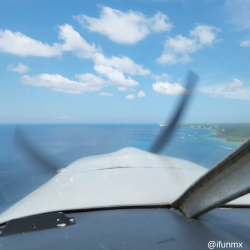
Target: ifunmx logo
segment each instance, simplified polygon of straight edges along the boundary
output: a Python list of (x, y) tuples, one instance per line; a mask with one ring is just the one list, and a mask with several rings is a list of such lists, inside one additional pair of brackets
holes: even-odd
[(222, 248), (243, 248), (243, 243), (241, 242), (229, 242), (213, 241), (209, 241), (208, 243), (208, 247), (209, 249)]

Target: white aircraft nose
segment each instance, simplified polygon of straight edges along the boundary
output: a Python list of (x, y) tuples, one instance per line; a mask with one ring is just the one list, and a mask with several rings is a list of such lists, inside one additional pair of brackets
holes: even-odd
[(203, 174), (207, 171), (207, 169), (187, 161), (170, 157), (162, 156), (143, 151), (135, 148), (125, 148), (116, 152), (97, 156), (85, 157), (74, 162), (54, 176), (53, 178), (0, 215), (0, 224), (12, 219), (37, 214), (58, 211), (107, 207), (126, 206), (159, 205), (170, 204), (180, 196), (185, 189)]

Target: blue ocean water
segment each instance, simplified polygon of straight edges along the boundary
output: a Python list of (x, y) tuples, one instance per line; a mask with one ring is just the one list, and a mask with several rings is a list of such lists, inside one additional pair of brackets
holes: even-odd
[[(145, 150), (149, 149), (163, 128), (156, 124), (81, 124), (67, 125), (57, 124), (55, 125), (22, 125), (21, 127), (28, 137), (33, 141), (35, 146), (41, 149), (48, 157), (52, 156), (60, 165), (62, 168), (82, 157), (113, 152), (125, 147), (134, 147)], [(0, 125), (0, 213), (4, 210), (33, 191), (54, 176), (43, 171), (42, 167), (24, 157), (17, 148), (12, 145), (12, 139), (16, 126), (14, 125)], [(184, 159), (195, 163), (207, 168), (210, 168), (240, 145), (239, 143), (229, 142), (222, 139), (217, 139), (205, 136), (213, 134), (213, 130), (189, 128), (177, 128), (174, 132), (170, 142), (163, 150), (161, 154)]]

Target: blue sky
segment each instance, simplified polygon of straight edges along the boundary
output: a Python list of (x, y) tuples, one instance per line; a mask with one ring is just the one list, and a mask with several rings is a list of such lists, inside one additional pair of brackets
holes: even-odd
[(0, 4), (0, 123), (160, 123), (169, 119), (180, 97), (185, 91), (185, 75), (190, 68), (200, 76), (200, 81), (183, 122), (250, 122), (250, 0), (209, 0), (155, 1), (151, 0), (125, 1), (74, 1), (20, 0), (2, 0)]

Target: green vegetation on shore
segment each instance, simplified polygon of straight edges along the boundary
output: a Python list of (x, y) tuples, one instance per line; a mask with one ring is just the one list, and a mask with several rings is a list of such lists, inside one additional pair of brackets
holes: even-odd
[(210, 135), (207, 137), (222, 138), (228, 141), (242, 142), (246, 140), (246, 139), (250, 137), (250, 124), (248, 123), (242, 123), (234, 124), (229, 124), (181, 124), (177, 126), (181, 127), (201, 128), (202, 129), (213, 129), (215, 135)]
[(242, 142), (246, 140), (246, 139), (250, 137), (250, 124), (223, 124), (225, 125), (221, 125), (218, 129), (214, 129), (215, 135), (210, 135), (210, 137), (224, 138), (229, 141), (233, 141)]

